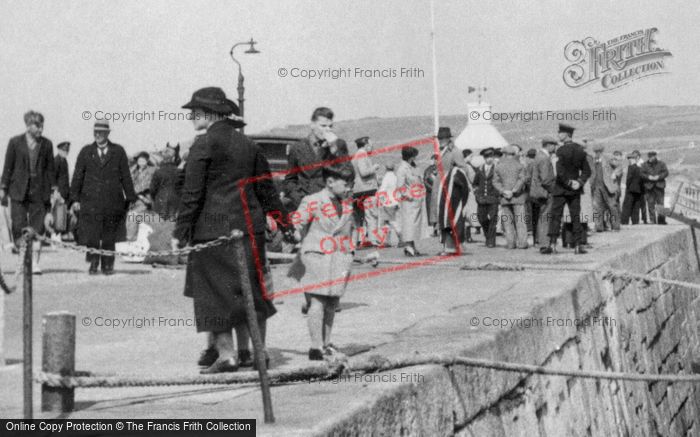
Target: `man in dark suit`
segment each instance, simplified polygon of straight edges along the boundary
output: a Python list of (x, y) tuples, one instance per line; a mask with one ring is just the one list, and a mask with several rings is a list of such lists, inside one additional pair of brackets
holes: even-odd
[(288, 167), (289, 173), (285, 176), (284, 187), (284, 193), (292, 201), (288, 208), (295, 211), (304, 196), (318, 192), (324, 188), (325, 184), (321, 175), (322, 163), (334, 159), (347, 153), (347, 145), (344, 140), (338, 138), (332, 131), (334, 114), (330, 108), (320, 107), (314, 110), (311, 117), (310, 134), (300, 142), (292, 145), (288, 153)]
[(627, 169), (626, 185), (621, 218), (621, 223), (627, 225), (630, 221), (634, 225), (639, 224), (640, 212), (644, 204), (643, 199), (643, 182), (641, 172), (641, 168), (637, 165), (639, 158), (639, 153), (632, 152), (627, 156), (629, 163)]
[(549, 229), (549, 246), (541, 250), (541, 254), (551, 254), (555, 252), (556, 241), (560, 231), (564, 205), (568, 206), (573, 226), (575, 253), (580, 254), (588, 253), (582, 247), (583, 230), (580, 219), (581, 205), (581, 193), (584, 185), (591, 175), (591, 169), (588, 163), (587, 155), (582, 146), (572, 141), (574, 128), (565, 124), (559, 124), (559, 139), (563, 144), (556, 152), (557, 160), (555, 168), (555, 182), (553, 188), (552, 220)]
[(532, 207), (533, 229), (533, 242), (535, 246), (541, 245), (541, 249), (545, 248), (551, 213), (553, 199), (551, 195), (554, 181), (554, 171), (551, 160), (557, 146), (557, 140), (551, 137), (546, 137), (542, 139), (542, 147), (535, 155), (530, 182), (529, 194)]
[[(78, 243), (87, 247), (114, 250), (116, 242), (125, 239), (125, 217), (129, 202), (135, 201), (136, 197), (125, 151), (123, 147), (108, 140), (110, 130), (108, 121), (95, 121), (94, 130), (94, 142), (83, 147), (78, 156), (71, 186), (72, 211), (78, 214)], [(103, 274), (110, 275), (114, 273), (114, 256), (103, 256), (87, 254), (86, 259), (90, 264), (89, 274), (97, 274), (100, 266)]]
[(495, 151), (491, 148), (486, 148), (479, 153), (484, 157), (485, 164), (476, 170), (473, 185), (473, 189), (477, 204), (477, 218), (484, 232), (487, 247), (492, 248), (496, 246), (496, 238), (499, 202), (500, 202), (499, 193), (493, 185), (494, 172), (495, 166), (494, 161)]
[(665, 163), (657, 159), (657, 152), (652, 151), (648, 153), (648, 160), (640, 167), (641, 175), (644, 182), (644, 188), (646, 201), (649, 213), (649, 219), (652, 224), (657, 224), (666, 225), (665, 216), (656, 213), (656, 205), (664, 205), (665, 188), (666, 184), (665, 180), (669, 173)]
[[(38, 234), (43, 234), (45, 220), (50, 220), (49, 208), (52, 191), (56, 190), (54, 165), (53, 148), (51, 141), (42, 136), (43, 130), (44, 118), (42, 114), (34, 111), (29, 111), (24, 116), (25, 125), (27, 129), (25, 133), (11, 138), (6, 151), (3, 173), (0, 182), (0, 198), (5, 205), (9, 193), (11, 208), (12, 233), (15, 244), (19, 248), (23, 229), (30, 225)], [(34, 250), (34, 258), (33, 269), (34, 273), (41, 273), (38, 263), (38, 250)]]

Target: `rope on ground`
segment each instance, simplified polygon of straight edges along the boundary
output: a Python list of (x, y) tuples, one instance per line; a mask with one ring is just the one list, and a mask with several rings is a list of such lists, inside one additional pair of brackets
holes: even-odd
[[(454, 267), (461, 270), (472, 271), (517, 271), (534, 270), (557, 271), (572, 271), (586, 273), (601, 273), (604, 280), (617, 279), (643, 281), (677, 286), (696, 290), (700, 290), (700, 284), (691, 282), (664, 278), (650, 274), (642, 274), (619, 270), (589, 268), (564, 265), (551, 265), (529, 264), (490, 262), (455, 262), (436, 260), (428, 265), (447, 267)], [(399, 265), (404, 264), (408, 261), (386, 259), (384, 260), (379, 260), (379, 264), (394, 264)], [(457, 258), (451, 256), (448, 258)]]
[[(576, 370), (556, 369), (543, 366), (446, 355), (415, 355), (392, 358), (373, 355), (331, 365), (327, 364), (284, 370), (270, 370), (269, 375), (271, 383), (277, 385), (293, 382), (332, 379), (344, 374), (359, 372), (368, 373), (393, 370), (420, 365), (436, 365), (451, 366), (458, 365), (518, 373), (603, 380), (612, 380), (655, 383), (655, 382), (700, 384), (700, 374), (651, 374), (587, 370)], [(174, 377), (170, 376), (84, 375), (66, 375), (39, 373), (35, 378), (36, 382), (52, 387), (77, 388), (103, 388), (219, 384), (246, 384), (259, 382), (258, 373), (251, 371), (205, 375), (198, 375)]]

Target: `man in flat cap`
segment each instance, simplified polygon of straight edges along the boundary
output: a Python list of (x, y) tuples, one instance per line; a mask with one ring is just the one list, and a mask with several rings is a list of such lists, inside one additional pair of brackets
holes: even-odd
[(552, 205), (553, 199), (551, 193), (553, 189), (554, 179), (554, 169), (552, 163), (552, 157), (558, 144), (557, 140), (553, 137), (547, 136), (542, 139), (542, 147), (535, 154), (530, 184), (529, 195), (532, 208), (533, 230), (533, 242), (536, 247), (540, 245), (544, 248), (547, 241), (547, 236), (551, 214)]
[[(78, 155), (71, 185), (71, 210), (78, 215), (78, 244), (97, 249), (114, 250), (116, 241), (123, 241), (126, 236), (126, 213), (129, 204), (137, 199), (134, 188), (126, 153), (122, 146), (109, 141), (110, 127), (107, 120), (96, 120), (93, 131), (94, 142), (83, 147)], [(89, 274), (96, 275), (99, 267), (104, 275), (114, 274), (114, 256), (109, 255), (87, 254), (86, 261), (90, 263)]]
[(496, 238), (499, 202), (500, 201), (499, 194), (493, 184), (495, 165), (495, 153), (494, 149), (489, 147), (479, 152), (484, 159), (484, 164), (480, 167), (476, 169), (473, 185), (474, 194), (476, 198), (477, 206), (477, 218), (484, 232), (486, 247), (491, 248), (496, 247)]
[(657, 224), (666, 225), (665, 216), (656, 212), (656, 205), (664, 206), (664, 195), (666, 183), (665, 181), (669, 173), (665, 163), (658, 160), (656, 151), (650, 151), (646, 162), (641, 166), (641, 173), (644, 183), (645, 197), (649, 213), (649, 219), (652, 224)]
[(540, 252), (544, 254), (551, 254), (555, 252), (556, 241), (560, 231), (564, 206), (567, 205), (569, 209), (573, 226), (575, 253), (580, 254), (588, 253), (582, 247), (583, 230), (580, 218), (581, 202), (581, 192), (586, 182), (592, 174), (588, 162), (587, 155), (582, 146), (572, 141), (574, 128), (565, 124), (559, 124), (559, 139), (563, 144), (556, 152), (557, 158), (553, 191), (552, 219), (549, 229), (549, 245)]
[(385, 240), (380, 238), (378, 226), (378, 207), (375, 201), (366, 202), (377, 194), (379, 165), (373, 162), (369, 154), (373, 149), (373, 145), (368, 136), (364, 136), (356, 139), (357, 152), (353, 155), (352, 162), (355, 172), (355, 177), (353, 189), (354, 215), (358, 235), (356, 236), (359, 243), (374, 246), (378, 246)]
[(630, 222), (634, 225), (639, 224), (640, 213), (645, 206), (644, 201), (643, 181), (642, 179), (641, 168), (638, 163), (640, 157), (638, 151), (633, 151), (627, 155), (628, 161), (626, 181), (625, 194), (622, 207), (621, 222), (626, 225)]
[[(52, 219), (49, 211), (51, 194), (56, 191), (53, 149), (52, 141), (42, 136), (44, 123), (44, 118), (42, 114), (34, 111), (28, 111), (24, 116), (26, 132), (10, 139), (6, 152), (2, 176), (0, 180), (0, 199), (5, 205), (9, 196), (11, 207), (12, 233), (15, 247), (19, 247), (22, 237), (22, 230), (29, 226), (39, 234), (44, 233), (44, 223)], [(35, 241), (33, 272), (37, 274), (42, 273), (38, 263), (40, 243)]]
[(616, 165), (609, 158), (604, 155), (604, 144), (597, 143), (593, 146), (594, 156), (594, 167), (592, 168), (591, 185), (593, 204), (593, 216), (596, 232), (601, 232), (605, 231), (605, 222), (609, 216), (609, 222), (613, 231), (620, 231), (620, 213), (617, 198), (619, 191), (619, 181), (622, 169)]

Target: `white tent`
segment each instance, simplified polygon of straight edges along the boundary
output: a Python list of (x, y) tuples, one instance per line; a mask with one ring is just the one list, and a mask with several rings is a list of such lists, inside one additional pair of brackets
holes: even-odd
[(507, 146), (507, 142), (491, 122), (491, 105), (485, 102), (478, 103), (468, 103), (468, 121), (466, 127), (457, 137), (454, 144), (460, 149), (481, 150), (488, 147), (499, 148)]

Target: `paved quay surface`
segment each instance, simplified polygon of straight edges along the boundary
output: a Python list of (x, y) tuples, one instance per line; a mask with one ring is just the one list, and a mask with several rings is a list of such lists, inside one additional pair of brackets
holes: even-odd
[[(451, 265), (472, 262), (528, 263), (558, 267), (595, 268), (610, 259), (680, 230), (682, 225), (655, 226), (641, 225), (623, 227), (623, 232), (594, 234), (588, 239), (594, 247), (587, 255), (577, 256), (570, 249), (561, 249), (557, 256), (541, 256), (536, 249), (506, 250), (500, 237), (498, 249), (485, 249), (481, 234), (473, 244), (467, 244), (467, 255), (441, 263), (407, 269), (352, 282), (341, 302), (342, 311), (336, 315), (333, 342), (348, 355), (458, 352), (493, 339), (497, 333), (512, 327), (495, 326), (498, 319), (526, 319), (532, 307), (558, 295), (576, 283), (582, 272), (549, 270), (501, 271), (464, 271)], [(183, 376), (197, 374), (196, 361), (206, 339), (191, 325), (193, 314), (191, 301), (183, 296), (184, 270), (154, 269), (149, 266), (117, 262), (117, 275), (90, 277), (82, 255), (62, 250), (42, 254), (43, 274), (34, 280), (34, 371), (41, 367), (41, 314), (64, 309), (77, 316), (76, 369), (104, 373)], [(35, 413), (36, 417), (115, 418), (256, 418), (259, 434), (309, 435), (342, 416), (346, 411), (369, 402), (390, 385), (421, 381), (422, 367), (393, 371), (394, 378), (381, 378), (377, 375), (354, 376), (340, 381), (296, 383), (272, 388), (276, 425), (263, 425), (260, 391), (254, 386), (189, 386), (76, 390), (76, 411), (64, 416), (40, 412), (40, 387), (35, 385)], [(302, 295), (288, 295), (276, 301), (278, 312), (268, 323), (268, 345), (274, 369), (305, 367), (309, 344), (305, 318), (300, 314)], [(22, 348), (21, 291), (5, 297), (5, 355), (10, 364), (0, 370), (0, 417), (15, 418), (22, 416), (21, 352)], [(286, 266), (273, 266), (273, 278), (277, 292), (295, 286), (285, 275)], [(420, 242), (419, 249), (432, 256), (440, 250), (436, 238)], [(379, 252), (385, 260), (408, 261), (399, 249), (385, 249)], [(14, 269), (16, 260), (5, 252), (0, 257), (4, 272)], [(132, 324), (125, 327), (104, 326), (109, 319)], [(137, 320), (154, 319), (150, 326), (136, 327)], [(355, 272), (373, 272), (369, 265), (360, 265)], [(550, 314), (556, 326), (557, 314)]]

